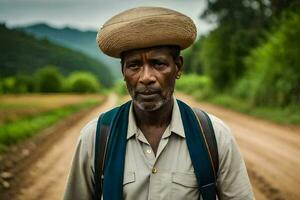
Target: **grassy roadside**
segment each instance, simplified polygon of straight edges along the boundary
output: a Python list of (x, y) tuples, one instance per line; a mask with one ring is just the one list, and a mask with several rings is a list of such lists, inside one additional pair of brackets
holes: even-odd
[(246, 102), (238, 99), (233, 98), (227, 95), (221, 95), (214, 97), (207, 100), (208, 102), (219, 105), (253, 116), (269, 120), (273, 122), (282, 124), (291, 125), (300, 125), (300, 106), (294, 105), (283, 107), (254, 107), (250, 105)]
[(188, 95), (194, 96), (196, 100), (201, 101), (205, 101), (210, 103), (228, 108), (242, 113), (271, 121), (277, 123), (287, 125), (300, 125), (300, 106), (295, 105), (291, 106), (283, 107), (256, 107), (252, 106), (247, 102), (240, 99), (237, 99), (232, 97), (228, 95), (218, 95), (211, 97), (203, 99), (200, 98), (192, 94)]
[(79, 104), (71, 105), (66, 106), (45, 112), (26, 118), (19, 119), (13, 122), (8, 123), (0, 125), (0, 152), (4, 150), (8, 146), (15, 143), (32, 136), (42, 130), (54, 124), (60, 120), (73, 114), (83, 109), (97, 105), (102, 102), (93, 98), (93, 100), (89, 100)]

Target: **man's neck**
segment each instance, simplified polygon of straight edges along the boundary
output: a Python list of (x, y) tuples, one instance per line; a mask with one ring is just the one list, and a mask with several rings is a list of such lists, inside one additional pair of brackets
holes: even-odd
[(173, 103), (173, 98), (171, 98), (170, 102), (165, 103), (165, 105), (161, 108), (155, 111), (150, 111), (152, 112), (140, 110), (137, 106), (132, 107), (134, 108), (135, 117), (137, 125), (140, 129), (149, 143), (153, 150), (155, 154), (156, 155), (159, 144), (162, 136), (165, 130), (169, 124), (171, 120), (172, 113), (173, 107), (174, 101)]

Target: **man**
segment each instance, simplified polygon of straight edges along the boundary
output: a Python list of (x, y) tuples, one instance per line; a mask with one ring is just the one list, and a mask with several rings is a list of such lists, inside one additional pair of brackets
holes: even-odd
[[(200, 130), (192, 110), (184, 103), (176, 100), (173, 94), (176, 80), (180, 77), (184, 59), (180, 55), (180, 50), (185, 49), (193, 43), (196, 37), (196, 27), (190, 18), (178, 12), (164, 8), (148, 7), (142, 7), (129, 10), (115, 16), (105, 23), (99, 32), (97, 38), (98, 43), (102, 51), (109, 56), (121, 58), (122, 71), (132, 102), (129, 102), (118, 108), (110, 126), (110, 133), (105, 162), (102, 198), (106, 199), (153, 199), (157, 200), (162, 199), (216, 199), (204, 197), (206, 193), (210, 193), (199, 187), (199, 177), (205, 175), (206, 171), (199, 176), (198, 169), (205, 162), (198, 162), (202, 155), (196, 154), (204, 148), (196, 145), (196, 153), (191, 146), (198, 137)], [(220, 120), (213, 115), (209, 115), (214, 131), (218, 149), (219, 168), (217, 170), (216, 181), (211, 188), (217, 190), (218, 198), (224, 200), (230, 199), (243, 200), (254, 199), (244, 162), (229, 128)], [(98, 181), (94, 177), (97, 167), (94, 163), (95, 153), (100, 146), (95, 146), (96, 138), (97, 118), (85, 126), (82, 131), (75, 154), (65, 194), (65, 199), (94, 199), (98, 191), (94, 188)], [(209, 174), (210, 166), (207, 170)]]

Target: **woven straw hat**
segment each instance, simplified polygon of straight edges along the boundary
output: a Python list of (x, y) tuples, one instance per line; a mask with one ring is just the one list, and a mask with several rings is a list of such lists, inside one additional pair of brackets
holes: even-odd
[(176, 45), (183, 49), (187, 48), (194, 42), (197, 33), (195, 25), (189, 17), (176, 11), (164, 8), (156, 7), (138, 7), (123, 12), (111, 18), (102, 26), (97, 35), (97, 42), (101, 50), (106, 54), (112, 57), (120, 58), (122, 52), (130, 50), (164, 45)]

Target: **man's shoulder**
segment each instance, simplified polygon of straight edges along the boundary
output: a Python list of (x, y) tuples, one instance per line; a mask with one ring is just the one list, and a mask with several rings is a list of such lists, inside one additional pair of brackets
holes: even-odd
[(98, 117), (95, 118), (90, 121), (84, 125), (84, 126), (81, 130), (80, 135), (80, 139), (85, 141), (90, 140), (94, 140), (96, 134), (97, 124), (100, 116), (107, 113), (110, 114), (114, 112), (118, 107), (115, 107), (98, 114)]
[(212, 123), (212, 124), (216, 138), (218, 145), (218, 146), (222, 144), (220, 143), (227, 144), (225, 143), (230, 143), (231, 140), (233, 140), (233, 135), (231, 130), (227, 124), (222, 120), (216, 116), (212, 114), (208, 113), (207, 113)]
[[(202, 111), (206, 113), (208, 116), (212, 124), (214, 131), (214, 132), (218, 132), (214, 134), (219, 134), (221, 130), (222, 133), (227, 135), (228, 137), (231, 133), (231, 131), (228, 125), (222, 120), (213, 114), (210, 113), (206, 111), (202, 110)], [(202, 109), (197, 108), (193, 108), (195, 110), (199, 110), (199, 111)]]
[[(231, 143), (234, 139), (232, 132), (228, 125), (222, 120), (213, 114), (209, 113), (205, 111), (209, 117), (210, 121), (211, 121), (215, 136), (219, 152), (223, 150), (227, 145)], [(195, 109), (197, 109), (196, 107)]]
[(84, 126), (81, 130), (81, 137), (86, 137), (91, 134), (92, 134), (96, 131), (97, 121), (98, 123), (98, 118), (98, 117), (91, 120), (87, 123)]
[(224, 121), (212, 114), (208, 113), (208, 115), (212, 123), (212, 124), (214, 131), (218, 149), (219, 159), (221, 163), (226, 157), (226, 152), (229, 152), (233, 150), (231, 149), (238, 149), (237, 144), (233, 134), (231, 130), (227, 124)]
[(222, 130), (222, 132), (230, 133), (231, 131), (228, 125), (221, 119), (214, 115), (210, 113), (207, 113), (209, 117), (211, 122), (212, 122), (213, 127), (215, 131), (219, 131)]
[(89, 149), (94, 146), (93, 145), (95, 139), (97, 123), (98, 122), (98, 118), (95, 118), (90, 121), (81, 129), (80, 134), (79, 140), (80, 140), (82, 144), (85, 148)]

